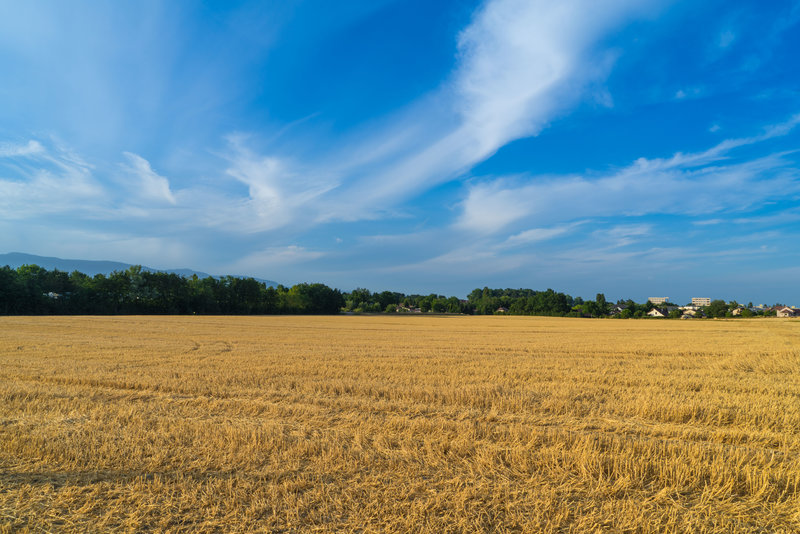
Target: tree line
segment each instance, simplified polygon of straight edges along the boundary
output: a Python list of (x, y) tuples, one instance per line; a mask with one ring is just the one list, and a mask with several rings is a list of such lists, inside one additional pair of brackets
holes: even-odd
[[(76, 314), (99, 315), (130, 314), (322, 314), (353, 313), (452, 313), (486, 315), (500, 314), (521, 315), (630, 318), (645, 317), (655, 306), (649, 302), (639, 304), (631, 300), (620, 300), (615, 304), (606, 301), (604, 294), (597, 293), (595, 300), (586, 300), (549, 289), (542, 291), (527, 289), (475, 289), (464, 299), (436, 294), (422, 295), (387, 291), (375, 292), (360, 287), (348, 293), (316, 282), (273, 287), (252, 278), (240, 277), (186, 277), (171, 273), (147, 270), (137, 266), (107, 274), (87, 275), (78, 271), (68, 273), (57, 269), (48, 270), (36, 265), (24, 265), (16, 269), (7, 266), (0, 268), (0, 315), (39, 315)], [(706, 310), (708, 317), (728, 317), (737, 304), (714, 300)], [(670, 312), (678, 318), (677, 308)], [(747, 309), (742, 316), (752, 316)]]
[(362, 287), (346, 293), (319, 283), (271, 287), (252, 278), (227, 276), (218, 278), (185, 277), (172, 273), (148, 270), (135, 266), (108, 274), (87, 275), (78, 271), (68, 273), (57, 269), (49, 270), (36, 265), (24, 265), (16, 269), (7, 266), (0, 268), (0, 315), (37, 315), (77, 314), (100, 315), (129, 314), (314, 314), (404, 312), (437, 313), (492, 314), (499, 308), (508, 309), (509, 313), (562, 316), (575, 314), (573, 307), (583, 301), (549, 289), (545, 291), (477, 288), (466, 300), (437, 294), (422, 295), (385, 291), (376, 293)]
[(89, 314), (93, 315), (138, 314), (336, 314), (345, 304), (342, 292), (322, 284), (298, 284), (288, 288), (281, 285), (271, 287), (252, 278), (226, 277), (188, 278), (172, 273), (147, 271), (138, 266), (106, 275), (100, 273), (92, 277), (77, 271), (70, 273), (57, 270), (50, 271), (35, 265), (24, 265), (14, 270), (7, 266), (0, 269), (0, 314), (11, 315), (44, 314)]

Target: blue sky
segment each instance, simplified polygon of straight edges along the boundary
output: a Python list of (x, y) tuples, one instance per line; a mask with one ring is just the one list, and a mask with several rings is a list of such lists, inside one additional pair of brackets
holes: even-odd
[(800, 62), (800, 2), (567, 0), (399, 1), (192, 2), (188, 1), (49, 2), (0, 2), (0, 250), (257, 276), (287, 283), (318, 281), (337, 287), (464, 295), (477, 286), (549, 288), (587, 297), (603, 291), (609, 299), (667, 295), (681, 303), (692, 296), (800, 304)]

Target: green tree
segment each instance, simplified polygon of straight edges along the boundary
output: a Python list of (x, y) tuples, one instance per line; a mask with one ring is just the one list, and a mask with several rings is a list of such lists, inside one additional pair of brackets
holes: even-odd
[(17, 271), (12, 269), (8, 266), (0, 268), (0, 313), (5, 315), (22, 313), (21, 307), (24, 293), (23, 288), (19, 281), (19, 276)]
[(603, 316), (608, 315), (610, 307), (606, 300), (604, 293), (597, 293), (595, 302), (596, 300), (598, 314)]
[(727, 304), (722, 300), (713, 300), (709, 306), (705, 307), (704, 312), (710, 317), (718, 318), (725, 317), (729, 310)]

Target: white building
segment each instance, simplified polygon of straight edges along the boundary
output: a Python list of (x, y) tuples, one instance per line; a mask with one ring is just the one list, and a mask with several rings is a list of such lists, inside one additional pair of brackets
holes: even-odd
[(661, 305), (669, 302), (669, 297), (650, 297), (649, 296), (648, 301), (655, 305)]
[(695, 306), (699, 307), (708, 306), (712, 303), (710, 298), (700, 297), (693, 297), (692, 300), (692, 305)]

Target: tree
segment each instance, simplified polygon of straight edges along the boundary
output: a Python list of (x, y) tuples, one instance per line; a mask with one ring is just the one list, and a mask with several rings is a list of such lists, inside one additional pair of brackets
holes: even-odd
[(48, 312), (45, 294), (47, 292), (46, 285), (47, 271), (43, 268), (37, 265), (26, 265), (21, 266), (16, 270), (19, 287), (21, 291), (20, 296), (22, 297), (19, 307), (21, 313), (32, 314), (39, 314)]
[(599, 315), (604, 315), (602, 316), (608, 315), (609, 311), (609, 306), (603, 293), (598, 293), (596, 296), (596, 302)]
[(709, 306), (705, 307), (705, 313), (710, 317), (720, 318), (721, 317), (725, 317), (728, 310), (728, 305), (722, 300), (713, 300)]
[(432, 305), (432, 301), (433, 299), (429, 296), (420, 299), (418, 303), (419, 307), (422, 312), (429, 312), (431, 309)]
[(23, 289), (19, 281), (19, 277), (17, 271), (13, 270), (8, 266), (0, 268), (0, 313), (5, 314), (14, 314), (21, 313), (21, 307), (23, 300)]
[(447, 309), (447, 302), (437, 298), (432, 300), (431, 306), (431, 310), (435, 313), (444, 313)]
[(352, 302), (350, 309), (354, 310), (358, 308), (364, 309), (364, 308), (368, 307), (372, 300), (372, 296), (371, 292), (367, 289), (363, 288), (355, 288), (348, 296), (348, 300), (351, 300)]
[(375, 299), (378, 305), (381, 310), (385, 310), (391, 306), (394, 310), (396, 307), (402, 297), (401, 293), (396, 293), (388, 291), (384, 291), (374, 295), (374, 299)]

